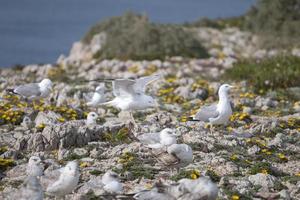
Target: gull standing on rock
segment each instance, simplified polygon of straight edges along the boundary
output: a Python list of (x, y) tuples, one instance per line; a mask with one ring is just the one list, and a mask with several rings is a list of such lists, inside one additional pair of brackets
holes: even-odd
[(80, 176), (78, 164), (76, 161), (71, 161), (70, 163), (69, 161), (65, 167), (61, 169), (61, 173), (57, 181), (50, 185), (48, 187), (46, 191), (48, 194), (59, 197), (63, 197), (68, 194), (72, 192), (76, 187), (79, 181), (79, 176)]
[(93, 125), (97, 124), (97, 120), (99, 116), (98, 115), (98, 114), (94, 112), (89, 112), (91, 113), (88, 113), (86, 121), (86, 125), (89, 125), (87, 126), (92, 125)]
[(173, 130), (169, 128), (166, 128), (161, 131), (162, 132), (156, 133), (149, 133), (143, 134), (137, 137), (138, 140), (143, 144), (147, 145), (147, 147), (156, 149), (157, 148), (161, 148), (172, 145), (177, 143), (177, 135), (174, 130)]
[(94, 107), (104, 102), (105, 101), (104, 94), (105, 86), (106, 85), (102, 84), (97, 87), (96, 88), (94, 93), (92, 97), (88, 103), (87, 101), (87, 106), (91, 106)]
[(38, 99), (45, 98), (49, 96), (52, 90), (53, 83), (52, 82), (50, 79), (44, 79), (39, 83), (32, 83), (21, 85), (13, 89), (7, 89), (8, 92), (19, 95), (24, 98), (29, 100), (33, 100)]
[(208, 122), (212, 125), (225, 124), (227, 124), (232, 114), (232, 110), (230, 101), (228, 95), (229, 90), (234, 87), (228, 84), (223, 84), (219, 89), (218, 94), (219, 98), (219, 102), (208, 106), (204, 106), (200, 108), (200, 109), (197, 113), (194, 118), (194, 120), (205, 121), (203, 122)]
[(121, 184), (118, 175), (116, 173), (109, 170), (102, 176), (102, 182), (104, 185), (103, 189), (108, 192), (113, 193), (122, 193), (123, 189), (122, 182)]
[(154, 107), (157, 106), (157, 102), (155, 101), (153, 97), (145, 94), (147, 85), (157, 80), (162, 76), (159, 75), (151, 75), (153, 76), (148, 76), (139, 78), (135, 80), (127, 79), (117, 79), (112, 82), (113, 86), (113, 93), (115, 97), (114, 99), (108, 102), (101, 104), (115, 107), (122, 110), (123, 111), (129, 111), (131, 119), (134, 123), (134, 119), (132, 115), (132, 111), (139, 110), (143, 110), (150, 107)]
[(44, 172), (44, 167), (42, 163), (42, 159), (41, 161), (40, 157), (36, 156), (31, 156), (28, 163), (26, 170), (27, 175), (30, 176), (41, 176), (44, 174), (43, 170)]

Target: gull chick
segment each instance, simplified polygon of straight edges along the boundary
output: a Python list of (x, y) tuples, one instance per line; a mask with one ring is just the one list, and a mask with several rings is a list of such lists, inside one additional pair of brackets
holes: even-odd
[(97, 124), (97, 120), (99, 116), (98, 115), (98, 114), (94, 112), (89, 112), (91, 113), (88, 113), (86, 121), (86, 125), (93, 125)]
[(87, 101), (87, 106), (95, 107), (96, 106), (105, 101), (104, 94), (105, 87), (104, 84), (102, 84), (97, 87), (96, 88), (94, 93), (92, 97), (88, 103)]
[[(12, 194), (7, 196), (8, 197), (7, 199), (27, 200), (42, 200), (44, 197), (44, 195), (42, 187), (39, 182), (38, 178), (34, 176), (31, 176), (27, 177), (22, 186), (20, 189)], [(4, 199), (6, 199), (5, 197)]]
[(43, 170), (44, 172), (44, 167), (42, 163), (42, 159), (41, 161), (40, 157), (36, 156), (31, 156), (28, 163), (26, 170), (26, 174), (29, 176), (41, 176), (44, 174)]
[(157, 133), (153, 133), (143, 134), (137, 137), (141, 143), (147, 145), (147, 147), (157, 149), (157, 148), (161, 148), (172, 145), (177, 143), (177, 136), (174, 130), (173, 130), (169, 128), (166, 128), (161, 131), (162, 132)]
[(57, 181), (56, 180), (53, 184), (49, 185), (46, 191), (48, 194), (59, 197), (63, 197), (67, 194), (71, 193), (76, 187), (79, 181), (79, 176), (80, 176), (78, 164), (76, 161), (72, 161), (68, 163), (67, 164), (64, 168), (61, 169), (61, 173)]
[(102, 182), (104, 185), (103, 189), (108, 192), (113, 193), (122, 193), (123, 189), (122, 182), (121, 184), (118, 175), (116, 173), (109, 170), (104, 174), (102, 178)]
[(23, 118), (22, 124), (21, 122), (21, 126), (22, 126), (27, 129), (29, 129), (33, 127), (34, 126), (34, 122), (32, 121), (30, 117), (26, 116)]
[(31, 100), (43, 98), (45, 98), (49, 96), (52, 90), (53, 83), (52, 82), (50, 79), (44, 79), (39, 83), (32, 83), (21, 85), (13, 89), (7, 89), (7, 91), (21, 96), (22, 97), (26, 99)]
[(187, 179), (182, 179), (176, 183), (171, 185), (165, 185), (160, 182), (156, 183), (154, 187), (150, 190), (141, 191), (134, 195), (134, 199), (141, 200), (151, 200), (149, 199), (158, 200), (216, 200), (218, 193), (218, 189), (216, 185), (209, 178), (205, 177), (201, 177), (195, 180)]
[(158, 151), (154, 151), (153, 153), (156, 157), (159, 162), (165, 166), (169, 167), (173, 167), (177, 169), (177, 171), (180, 167), (184, 167), (193, 162), (193, 153), (192, 149), (189, 145), (185, 144), (173, 144), (169, 146), (168, 146), (166, 151), (162, 149), (161, 149)]
[(227, 84), (223, 84), (219, 89), (218, 94), (219, 98), (219, 102), (211, 105), (201, 107), (199, 111), (197, 113), (194, 118), (196, 120), (207, 122), (208, 122), (212, 125), (219, 124), (227, 124), (231, 115), (232, 115), (232, 110), (230, 102), (228, 95), (229, 91), (233, 86)]
[(133, 115), (132, 117), (132, 111), (139, 110), (143, 110), (150, 107), (154, 107), (158, 105), (157, 104), (153, 97), (146, 94), (145, 95), (147, 85), (159, 79), (161, 75), (151, 75), (153, 76), (148, 76), (140, 78), (135, 80), (127, 79), (117, 79), (112, 82), (113, 88), (113, 93), (115, 97), (114, 99), (108, 102), (101, 104), (115, 107), (123, 111), (129, 111), (131, 119), (134, 123)]

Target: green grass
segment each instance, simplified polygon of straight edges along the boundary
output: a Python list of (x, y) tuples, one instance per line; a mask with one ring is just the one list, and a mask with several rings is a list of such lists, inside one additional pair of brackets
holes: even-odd
[(230, 69), (225, 72), (224, 77), (225, 79), (236, 80), (240, 81), (243, 80), (247, 80), (256, 92), (265, 92), (269, 90), (284, 89), (291, 87), (300, 86), (300, 58), (292, 56), (277, 56), (279, 57), (271, 58), (255, 62), (252, 60), (240, 62)]
[(94, 58), (99, 59), (110, 59), (115, 58), (123, 60), (129, 59), (138, 60), (144, 60), (163, 59), (169, 56), (198, 57), (209, 57), (207, 52), (196, 38), (193, 33), (189, 31), (182, 26), (176, 25), (151, 23), (146, 16), (134, 14), (135, 13), (127, 12), (123, 16), (113, 17), (107, 20), (101, 22), (92, 27), (86, 34), (82, 40), (85, 43), (89, 43), (96, 34), (102, 33), (106, 33), (106, 41), (102, 49), (94, 55)]

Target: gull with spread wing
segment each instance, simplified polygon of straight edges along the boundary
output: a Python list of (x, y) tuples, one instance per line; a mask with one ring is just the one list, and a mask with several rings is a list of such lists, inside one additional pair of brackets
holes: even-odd
[(101, 104), (115, 107), (123, 111), (129, 111), (131, 119), (134, 121), (132, 114), (132, 111), (138, 110), (142, 110), (150, 107), (154, 107), (157, 106), (157, 103), (152, 96), (145, 94), (147, 85), (159, 79), (161, 75), (152, 75), (150, 76), (142, 77), (135, 80), (127, 79), (117, 79), (112, 82), (113, 86), (113, 93), (115, 97), (114, 99), (108, 102)]

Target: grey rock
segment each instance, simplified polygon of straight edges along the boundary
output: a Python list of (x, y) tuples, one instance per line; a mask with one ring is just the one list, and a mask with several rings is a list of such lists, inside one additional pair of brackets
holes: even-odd
[(249, 176), (248, 179), (253, 185), (257, 185), (263, 187), (261, 188), (266, 189), (273, 188), (276, 181), (276, 177), (273, 176), (269, 174), (257, 173), (259, 174), (251, 175)]

